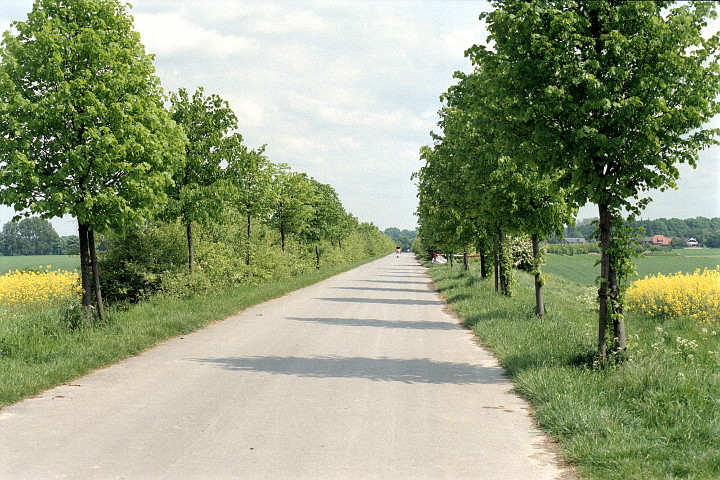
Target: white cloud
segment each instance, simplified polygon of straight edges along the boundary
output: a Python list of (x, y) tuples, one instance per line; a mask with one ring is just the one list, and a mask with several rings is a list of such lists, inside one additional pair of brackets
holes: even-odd
[(147, 51), (160, 56), (176, 56), (205, 55), (222, 59), (243, 52), (249, 52), (256, 48), (254, 42), (244, 37), (233, 35), (223, 35), (216, 31), (205, 29), (191, 22), (180, 12), (149, 14), (142, 13), (134, 15), (136, 28), (140, 31)]

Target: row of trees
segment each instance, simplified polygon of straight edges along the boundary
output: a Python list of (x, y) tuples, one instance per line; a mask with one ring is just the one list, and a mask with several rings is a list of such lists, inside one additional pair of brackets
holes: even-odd
[[(684, 247), (686, 239), (695, 238), (699, 243), (711, 248), (720, 248), (720, 217), (711, 218), (701, 217), (686, 219), (671, 218), (669, 219), (663, 218), (652, 220), (636, 220), (630, 223), (632, 227), (642, 229), (642, 233), (647, 236), (663, 235), (674, 239), (672, 247)], [(592, 219), (587, 219), (572, 226), (565, 227), (562, 235), (567, 238), (592, 238), (596, 229)], [(560, 237), (556, 237), (553, 241), (561, 241)]]
[(598, 205), (598, 236), (602, 250), (599, 293), (598, 357), (605, 362), (609, 349), (620, 353), (626, 346), (621, 283), (632, 269), (630, 242), (635, 235), (628, 224), (650, 200), (641, 198), (643, 191), (673, 187), (678, 176), (677, 163), (696, 164), (698, 151), (715, 142), (717, 131), (703, 127), (717, 113), (720, 82), (717, 54), (720, 37), (705, 38), (701, 30), (716, 13), (714, 2), (689, 2), (674, 8), (668, 1), (628, 2), (613, 0), (585, 1), (562, 0), (542, 2), (508, 0), (494, 3), (495, 10), (480, 17), (488, 24), (490, 47), (474, 45), (466, 52), (475, 68), (471, 74), (455, 73), (458, 82), (440, 98), (447, 104), (440, 110), (442, 135), (433, 135), (434, 144), (420, 150), (425, 164), (418, 173), (420, 233), (426, 246), (457, 251), (473, 248), (485, 255), (493, 245), (497, 287), (506, 294), (510, 267), (503, 245), (505, 234), (532, 236), (534, 247), (538, 316), (543, 314), (538, 240), (572, 223), (578, 207), (590, 202)]
[(170, 95), (168, 104), (153, 69), (152, 56), (146, 53), (125, 4), (117, 0), (36, 0), (27, 20), (14, 22), (2, 41), (0, 72), (0, 203), (11, 205), (22, 215), (37, 214), (46, 219), (71, 214), (78, 222), (83, 300), (90, 321), (93, 291), (98, 312), (102, 315), (102, 299), (94, 233), (108, 234), (147, 225), (149, 219), (182, 224), (185, 230), (188, 271), (195, 270), (195, 229), (209, 226), (229, 209), (235, 210), (245, 223), (245, 264), (252, 264), (250, 241), (255, 222), (265, 222), (276, 227), (284, 250), (287, 235), (295, 236), (302, 242), (315, 244), (316, 264), (320, 263), (320, 242), (328, 239), (339, 242), (360, 226), (343, 208), (333, 188), (268, 160), (261, 149), (252, 150), (244, 146), (237, 119), (227, 102), (200, 89), (191, 94), (183, 88)]
[(74, 236), (60, 237), (49, 221), (35, 216), (17, 221), (6, 222), (0, 232), (0, 255), (4, 256), (25, 255), (59, 255), (74, 252), (79, 248), (78, 238)]
[(388, 236), (394, 240), (397, 246), (401, 247), (403, 251), (408, 251), (411, 249), (413, 241), (414, 241), (418, 234), (417, 230), (409, 230), (405, 229), (401, 230), (395, 227), (391, 227), (384, 230), (384, 234)]

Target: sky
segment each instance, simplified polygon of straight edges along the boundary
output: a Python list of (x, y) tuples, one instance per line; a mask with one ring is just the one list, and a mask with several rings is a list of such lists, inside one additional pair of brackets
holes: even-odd
[[(193, 93), (198, 86), (228, 101), (239, 119), (239, 131), (251, 149), (267, 144), (266, 154), (273, 163), (284, 163), (334, 187), (346, 209), (363, 222), (372, 222), (382, 230), (387, 228), (414, 229), (416, 224), (417, 191), (411, 175), (422, 167), (418, 152), (421, 146), (431, 144), (430, 131), (439, 133), (437, 112), (441, 107), (439, 97), (454, 82), (453, 72), (472, 70), (464, 51), (475, 43), (484, 44), (488, 33), (477, 17), (491, 6), (485, 1), (421, 0), (282, 1), (270, 0), (134, 0), (130, 10), (147, 52), (155, 55), (156, 73), (167, 93), (184, 87)], [(682, 165), (678, 191), (650, 192), (653, 201), (642, 218), (720, 217), (720, 147), (703, 152), (696, 170)], [(11, 20), (24, 20), (32, 7), (32, 0), (2, 0), (0, 7), (0, 31), (8, 30)], [(71, 217), (52, 221), (60, 235), (74, 234), (77, 227)], [(582, 207), (579, 218), (597, 216), (595, 206)], [(0, 224), (10, 220), (13, 211), (0, 206)], [(720, 29), (718, 20), (708, 30)], [(720, 117), (712, 123), (720, 128)]]

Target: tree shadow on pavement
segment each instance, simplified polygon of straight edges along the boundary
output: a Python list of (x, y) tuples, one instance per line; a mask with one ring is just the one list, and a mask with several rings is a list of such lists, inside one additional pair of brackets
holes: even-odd
[(359, 327), (370, 327), (392, 329), (409, 329), (432, 330), (450, 330), (463, 329), (463, 327), (456, 323), (432, 321), (413, 321), (391, 320), (369, 319), (341, 318), (324, 318), (302, 317), (288, 317), (289, 320), (342, 326)]
[(380, 283), (383, 284), (409, 284), (426, 285), (430, 283), (429, 281), (408, 281), (386, 280), (368, 280), (362, 279), (364, 280), (351, 280), (354, 282)]
[(315, 298), (318, 300), (338, 302), (345, 302), (382, 304), (401, 305), (444, 305), (443, 301), (435, 300), (422, 300), (400, 299), (387, 299), (365, 298)]
[(407, 288), (409, 289), (396, 288), (364, 287), (333, 287), (334, 289), (345, 290), (375, 291), (386, 292), (391, 292), (414, 293), (438, 293), (431, 290), (425, 289), (415, 289)]
[(403, 359), (384, 357), (377, 358), (325, 356), (300, 357), (256, 356), (252, 357), (205, 358), (190, 359), (200, 363), (238, 372), (262, 372), (303, 377), (324, 378), (360, 378), (376, 381), (434, 384), (497, 384), (509, 382), (499, 366), (477, 366), (472, 364), (437, 361), (425, 358)]

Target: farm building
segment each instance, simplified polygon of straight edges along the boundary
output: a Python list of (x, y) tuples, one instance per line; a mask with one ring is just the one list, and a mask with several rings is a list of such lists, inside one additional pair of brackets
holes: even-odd
[(661, 246), (667, 246), (671, 244), (673, 238), (666, 237), (663, 235), (656, 235), (652, 237), (644, 237), (641, 243), (643, 244)]

